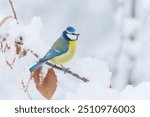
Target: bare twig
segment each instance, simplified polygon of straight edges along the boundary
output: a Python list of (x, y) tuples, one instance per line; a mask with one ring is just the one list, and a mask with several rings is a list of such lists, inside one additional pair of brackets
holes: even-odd
[(23, 80), (21, 82), (25, 92), (26, 92), (30, 100), (32, 100), (32, 98), (29, 92), (28, 91), (28, 86), (26, 86)]
[(40, 59), (38, 54), (37, 54), (31, 50), (29, 49), (26, 51), (30, 51), (36, 58)]
[(7, 65), (11, 68), (9, 69), (13, 69), (13, 66), (16, 60), (16, 58), (14, 58), (12, 62), (13, 63), (8, 62), (8, 60), (6, 60)]
[[(88, 82), (90, 80), (86, 79), (88, 78), (82, 77), (78, 74), (73, 72), (70, 70), (66, 71), (66, 73), (67, 73), (85, 82)], [(64, 72), (63, 68), (53, 64), (49, 62), (46, 62), (47, 65), (52, 67), (56, 69)], [(38, 54), (37, 54), (31, 50), (27, 50), (30, 51), (36, 58), (40, 59), (39, 58)]]
[(32, 78), (32, 74), (31, 74), (29, 79), (26, 85), (25, 84), (23, 80), (22, 81), (22, 85), (24, 89), (25, 92), (29, 91), (28, 90), (29, 85)]
[(9, 2), (11, 6), (14, 16), (5, 16), (0, 22), (0, 28), (9, 18), (13, 18), (16, 19), (18, 24), (19, 24), (17, 16), (13, 5), (12, 0), (9, 0)]
[(32, 98), (29, 92), (28, 93), (28, 89), (26, 92), (30, 100), (32, 100)]
[(19, 24), (16, 12), (14, 8), (12, 0), (9, 0), (9, 2), (11, 6), (14, 16), (14, 17), (17, 21), (18, 25)]
[(5, 16), (0, 22), (0, 27), (10, 18), (12, 18), (12, 16)]
[[(85, 82), (86, 82), (90, 81), (84, 77), (82, 77), (76, 73), (73, 72), (69, 70), (65, 72), (67, 73)], [(64, 72), (63, 68), (53, 64), (49, 62), (46, 62), (46, 64), (54, 68)]]
[(13, 5), (12, 0), (9, 0), (9, 2), (11, 6), (14, 16), (5, 16), (0, 22), (0, 28), (9, 18), (13, 18), (16, 19), (18, 24), (19, 24), (17, 16)]

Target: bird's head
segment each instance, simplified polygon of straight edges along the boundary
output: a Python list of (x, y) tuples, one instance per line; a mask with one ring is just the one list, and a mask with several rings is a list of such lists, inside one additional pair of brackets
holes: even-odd
[(74, 41), (78, 40), (78, 38), (80, 34), (78, 32), (77, 34), (75, 28), (71, 27), (67, 27), (65, 30), (64, 32), (63, 30), (62, 36), (63, 38), (69, 41)]

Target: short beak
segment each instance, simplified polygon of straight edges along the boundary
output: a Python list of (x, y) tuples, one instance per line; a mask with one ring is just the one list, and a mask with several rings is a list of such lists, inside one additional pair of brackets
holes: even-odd
[(74, 35), (79, 36), (80, 34), (79, 33), (75, 34), (77, 33), (72, 33), (72, 35)]
[(72, 33), (72, 35), (76, 35), (77, 37), (76, 39), (77, 41), (80, 34), (78, 33)]

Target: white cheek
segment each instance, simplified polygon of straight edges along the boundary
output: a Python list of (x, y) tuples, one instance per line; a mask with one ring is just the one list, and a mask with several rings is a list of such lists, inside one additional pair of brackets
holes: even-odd
[(76, 38), (76, 35), (67, 34), (68, 37), (72, 40), (76, 40), (77, 36)]

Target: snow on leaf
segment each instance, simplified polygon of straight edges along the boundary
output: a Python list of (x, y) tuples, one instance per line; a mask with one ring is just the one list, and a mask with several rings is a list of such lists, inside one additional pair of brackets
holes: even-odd
[(57, 87), (57, 78), (53, 69), (51, 68), (52, 69), (48, 69), (48, 71), (45, 77), (43, 78), (41, 79), (43, 79), (41, 82), (40, 77), (40, 76), (42, 69), (42, 67), (41, 67), (35, 71), (33, 75), (34, 81), (36, 85), (37, 90), (46, 98), (49, 99), (51, 99), (54, 94), (55, 91)]

